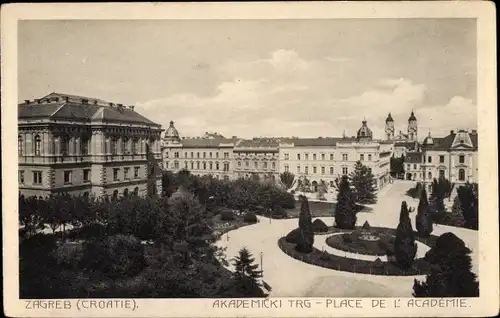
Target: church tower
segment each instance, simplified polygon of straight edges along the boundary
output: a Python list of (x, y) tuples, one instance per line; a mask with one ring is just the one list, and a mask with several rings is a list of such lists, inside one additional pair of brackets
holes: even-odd
[(394, 121), (391, 115), (391, 113), (389, 113), (387, 118), (385, 122), (385, 132), (386, 140), (394, 140)]
[(408, 140), (411, 141), (418, 141), (418, 130), (417, 119), (414, 114), (413, 109), (408, 120)]

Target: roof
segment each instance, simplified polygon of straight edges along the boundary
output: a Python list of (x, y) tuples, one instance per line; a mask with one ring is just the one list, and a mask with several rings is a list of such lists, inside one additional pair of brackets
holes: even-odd
[(412, 111), (410, 116), (408, 120), (409, 121), (416, 121), (417, 119), (415, 116), (414, 111)]
[[(478, 150), (478, 136), (477, 132), (473, 131), (474, 132), (459, 131), (457, 132), (451, 131), (450, 134), (444, 137), (432, 137), (433, 141), (433, 144), (423, 144), (422, 147), (425, 150), (443, 150), (448, 151), (454, 148), (470, 149), (474, 150)], [(464, 140), (464, 143), (460, 143), (462, 137), (466, 139), (467, 135), (470, 140), (471, 144), (468, 143), (469, 140)]]
[(386, 119), (386, 123), (389, 122), (394, 122), (393, 117), (392, 119), (391, 113), (389, 113), (387, 118)]
[[(100, 100), (73, 95), (52, 93), (36, 101), (29, 101), (18, 105), (18, 119), (38, 118), (55, 119), (66, 119), (84, 121), (95, 121), (145, 124), (155, 126), (160, 126), (137, 112), (131, 108), (124, 106), (109, 106), (109, 103)], [(69, 101), (64, 98), (69, 96)], [(86, 100), (85, 104), (82, 100)]]
[(406, 155), (405, 159), (405, 163), (421, 163), (422, 161), (422, 153), (420, 152), (408, 152)]
[(339, 142), (352, 142), (356, 140), (355, 138), (351, 137), (345, 137), (347, 138), (339, 137), (327, 137), (325, 138), (322, 137), (318, 138), (303, 138), (295, 139), (293, 142), (296, 147), (307, 147), (314, 146), (312, 147), (331, 146), (335, 146)]
[(220, 145), (227, 144), (235, 144), (237, 140), (231, 139), (222, 138), (218, 139), (200, 138), (187, 138), (181, 140), (181, 143), (184, 148), (218, 148), (222, 146)]
[(277, 148), (279, 144), (279, 143), (276, 139), (266, 138), (253, 138), (255, 139), (245, 140), (241, 140), (237, 145), (238, 148)]

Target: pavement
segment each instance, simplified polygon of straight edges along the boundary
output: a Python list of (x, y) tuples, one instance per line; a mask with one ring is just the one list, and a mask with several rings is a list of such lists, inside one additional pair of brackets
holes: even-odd
[[(262, 264), (264, 279), (272, 288), (270, 296), (277, 297), (411, 297), (414, 278), (422, 280), (424, 276), (382, 276), (344, 272), (320, 267), (295, 260), (280, 250), (277, 244), (277, 240), (298, 226), (298, 219), (270, 220), (264, 217), (259, 216), (260, 222), (254, 225), (246, 226), (224, 234), (218, 242), (219, 246), (226, 248), (226, 256), (229, 260), (238, 255), (238, 251), (246, 246), (252, 254), (257, 264)], [(359, 213), (357, 224), (362, 225), (366, 220), (373, 226), (396, 228), (398, 223), (401, 203), (404, 199), (411, 206), (416, 206), (417, 202), (404, 194), (412, 186), (412, 182), (396, 180), (392, 184), (388, 184), (379, 194), (378, 204), (373, 205), (373, 211)], [(477, 262), (478, 232), (471, 230), (440, 225), (434, 225), (433, 234), (438, 236), (447, 232), (452, 232), (462, 239), (472, 251), (473, 271), (477, 273)], [(343, 251), (335, 250), (325, 244), (325, 240), (329, 235), (316, 235), (314, 247), (345, 255)], [(429, 248), (422, 244), (418, 244), (418, 256), (423, 256)], [(334, 217), (320, 217), (328, 226), (334, 223)], [(415, 212), (410, 214), (414, 228)], [(348, 256), (360, 257), (368, 257), (353, 254)], [(229, 269), (233, 270), (230, 264)]]

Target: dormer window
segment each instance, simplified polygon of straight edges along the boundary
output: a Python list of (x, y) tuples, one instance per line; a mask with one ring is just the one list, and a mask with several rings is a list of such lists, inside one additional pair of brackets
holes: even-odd
[(87, 99), (82, 99), (81, 102), (83, 104), (88, 104), (89, 100)]

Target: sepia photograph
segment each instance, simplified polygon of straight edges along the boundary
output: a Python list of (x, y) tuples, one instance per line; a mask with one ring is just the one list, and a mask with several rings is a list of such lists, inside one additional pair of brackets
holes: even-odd
[[(9, 137), (14, 148), (1, 147), (15, 157), (9, 169), (17, 169), (17, 202), (10, 182), (12, 204), (17, 211), (16, 260), (18, 298), (34, 309), (58, 308), (57, 300), (78, 300), (78, 309), (100, 309), (129, 306), (117, 299), (139, 299), (211, 299), (210, 310), (230, 300), (252, 298), (251, 307), (298, 297), (294, 307), (307, 307), (308, 298), (320, 298), (327, 309), (357, 307), (357, 299), (383, 298), (422, 299), (421, 307), (434, 307), (432, 299), (440, 299), (446, 306), (461, 307), (457, 299), (484, 298), (481, 286), (490, 279), (482, 274), (481, 232), (487, 229), (480, 212), (498, 214), (497, 190), (480, 179), (498, 169), (486, 153), (496, 153), (496, 141), (483, 137), (487, 128), (480, 123), (481, 109), (495, 111), (496, 105), (481, 98), (478, 18), (472, 17), (430, 17), (396, 18), (322, 18), (122, 19), (82, 18), (20, 19), (16, 24), (16, 89), (7, 105), (18, 118)], [(490, 212), (483, 208), (486, 191), (490, 191)], [(498, 223), (495, 230), (492, 240), (498, 242)]]

